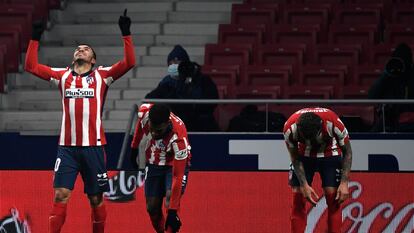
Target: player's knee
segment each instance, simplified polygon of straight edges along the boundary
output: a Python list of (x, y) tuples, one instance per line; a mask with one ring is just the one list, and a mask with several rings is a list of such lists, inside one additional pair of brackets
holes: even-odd
[(88, 197), (90, 204), (92, 207), (96, 207), (100, 205), (101, 205), (102, 201), (103, 203), (103, 199), (102, 195), (88, 195)]
[(63, 189), (57, 188), (59, 189), (55, 189), (55, 193), (54, 200), (56, 203), (65, 203), (69, 200), (71, 192), (70, 190), (61, 188)]
[(158, 215), (162, 213), (162, 209), (157, 205), (147, 204), (147, 211), (149, 215)]

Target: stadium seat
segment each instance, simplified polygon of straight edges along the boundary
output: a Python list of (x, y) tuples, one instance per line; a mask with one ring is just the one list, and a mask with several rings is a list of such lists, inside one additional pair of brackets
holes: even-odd
[(299, 84), (307, 86), (330, 86), (334, 87), (334, 92), (332, 97), (340, 97), (341, 95), (342, 87), (345, 83), (346, 74), (346, 66), (306, 66), (301, 69), (299, 76)]
[(218, 84), (216, 84), (217, 90), (218, 90), (219, 98), (222, 99), (228, 99), (233, 98), (234, 94), (234, 85)]
[(404, 25), (400, 24), (390, 24), (386, 26), (385, 31), (385, 41), (389, 43), (396, 44), (402, 42), (410, 43), (410, 42), (414, 41), (414, 29), (411, 25), (411, 24)]
[(220, 24), (219, 27), (219, 37), (218, 42), (224, 44), (230, 44), (234, 43), (239, 44), (245, 43), (250, 44), (261, 44), (265, 42), (265, 33), (264, 35), (265, 27), (263, 26), (255, 25), (249, 24), (251, 25), (238, 25)]
[(395, 4), (395, 5), (392, 10), (392, 22), (396, 24), (412, 24), (413, 21), (414, 23), (414, 4)]
[(330, 43), (341, 44), (363, 44), (367, 45), (372, 44), (377, 44), (379, 41), (378, 24), (372, 25), (351, 25), (353, 26), (338, 24), (331, 24), (329, 31), (329, 39), (328, 39)]
[(342, 97), (340, 98), (347, 99), (368, 99), (368, 95), (369, 87), (371, 86), (352, 85), (350, 86), (344, 86), (342, 89)]
[(278, 24), (280, 25), (275, 25), (271, 27), (270, 31), (273, 44), (274, 43), (279, 43), (277, 44), (284, 43), (288, 44), (291, 43), (300, 43), (309, 45), (313, 45), (319, 43), (320, 39), (320, 32), (321, 28), (320, 25), (314, 25), (308, 24), (310, 25), (302, 24), (297, 25), (285, 24)]
[(278, 11), (278, 4), (232, 4), (231, 21), (232, 24), (251, 24), (255, 25), (262, 24), (273, 24), (277, 23), (278, 19), (277, 15)]
[(263, 45), (258, 47), (256, 51), (255, 58), (255, 63), (263, 65), (288, 65), (299, 66), (304, 63), (304, 50), (306, 46), (302, 44), (277, 44), (275, 45)]
[(202, 67), (202, 72), (210, 77), (216, 84), (217, 85), (236, 85), (240, 83), (239, 74), (240, 67), (237, 65), (222, 66), (218, 65), (208, 66), (210, 65), (205, 65), (203, 66)]
[(6, 53), (7, 71), (10, 72), (17, 72), (19, 66), (21, 49), (20, 48), (20, 36), (21, 34), (19, 30), (13, 30), (8, 27), (8, 24), (6, 29), (6, 25), (5, 24), (0, 29), (0, 44), (2, 44), (6, 45)]
[(290, 1), (288, 0), (246, 0), (243, 2), (251, 4), (262, 4), (277, 3), (286, 3)]
[(381, 23), (381, 12), (383, 8), (383, 4), (379, 3), (377, 4), (369, 3), (367, 4), (345, 4), (347, 5), (338, 4), (334, 12), (334, 17), (333, 21), (337, 24), (359, 25), (366, 24), (377, 25)]
[(352, 45), (350, 44), (322, 44), (315, 46), (314, 59), (314, 64), (335, 65), (347, 65), (351, 67), (359, 64), (359, 57), (361, 49), (361, 46), (357, 44)]
[(22, 49), (26, 50), (29, 39), (30, 40), (31, 36), (32, 16), (32, 12), (27, 10), (27, 9), (22, 8), (14, 7), (11, 5), (7, 5), (3, 8), (0, 8), (0, 24), (3, 25), (20, 25), (22, 29), (22, 41), (21, 45)]
[(6, 75), (7, 70), (6, 59), (6, 46), (3, 44), (1, 44), (0, 47), (0, 93), (3, 93), (5, 90), (5, 85), (7, 80)]
[(252, 46), (249, 44), (207, 44), (205, 47), (205, 55), (204, 64), (209, 65), (249, 65), (251, 61), (251, 56)]
[(285, 98), (292, 99), (329, 99), (334, 97), (334, 87), (332, 86), (328, 86), (315, 85), (311, 86), (290, 86), (285, 91), (284, 89), (285, 97)]
[(241, 74), (242, 85), (257, 87), (255, 86), (260, 85), (271, 85), (288, 86), (290, 82), (292, 71), (292, 66), (286, 65), (279, 65), (270, 66), (272, 65), (264, 66), (254, 66), (247, 66)]
[(382, 73), (384, 68), (384, 65), (365, 65), (361, 66), (357, 66), (354, 71), (354, 78), (353, 82), (355, 85), (362, 86), (371, 86), (374, 82), (374, 81), (378, 79)]
[(329, 13), (331, 8), (331, 4), (319, 3), (314, 3), (312, 4), (295, 4), (287, 5), (284, 9), (284, 23), (293, 24), (316, 24), (323, 25), (322, 27), (326, 26), (329, 22)]
[(386, 43), (384, 44), (374, 45), (370, 47), (368, 51), (369, 51), (368, 55), (369, 59), (369, 63), (373, 64), (380, 65), (384, 66), (391, 56), (393, 51), (395, 50), (395, 47), (396, 45), (388, 43)]
[(24, 8), (28, 7), (32, 7), (33, 9), (32, 14), (33, 12), (33, 20), (41, 20), (45, 21), (48, 19), (49, 13), (48, 14), (49, 8), (49, 1), (51, 0), (11, 0), (10, 3), (16, 6)]
[(282, 97), (282, 87), (277, 85), (265, 85), (245, 86), (241, 85), (243, 86), (238, 86), (234, 91), (234, 98), (237, 99), (278, 99)]

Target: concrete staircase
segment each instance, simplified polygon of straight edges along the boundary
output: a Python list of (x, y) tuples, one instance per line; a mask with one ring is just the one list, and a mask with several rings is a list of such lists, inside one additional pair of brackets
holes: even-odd
[[(123, 57), (122, 41), (117, 23), (119, 16), (126, 7), (132, 22), (131, 30), (134, 42), (137, 61), (137, 66), (123, 77), (112, 85), (108, 93), (103, 116), (106, 132), (124, 132), (131, 106), (157, 86), (158, 82), (165, 76), (167, 67), (166, 57), (176, 43), (183, 45), (192, 60), (202, 64), (204, 59), (204, 44), (217, 42), (218, 27), (219, 23), (230, 23), (231, 4), (241, 2), (241, 0), (137, 0), (68, 0), (66, 9), (51, 11), (51, 28), (44, 33), (41, 42), (39, 53), (39, 62), (54, 67), (64, 67), (70, 63), (74, 48), (79, 43), (86, 43), (92, 45), (97, 54), (97, 65), (111, 65)], [(8, 75), (9, 94), (0, 95), (0, 131), (21, 131), (58, 133), (60, 129), (61, 114), (61, 101), (58, 90), (52, 85), (25, 72)]]

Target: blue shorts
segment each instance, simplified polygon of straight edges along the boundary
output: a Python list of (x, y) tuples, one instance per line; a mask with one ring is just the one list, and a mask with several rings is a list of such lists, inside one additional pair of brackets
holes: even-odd
[[(304, 168), (307, 181), (310, 186), (312, 183), (315, 172), (319, 172), (322, 182), (322, 187), (333, 187), (337, 188), (339, 186), (342, 174), (342, 156), (337, 156), (318, 158), (311, 158), (302, 156), (300, 159), (302, 161)], [(293, 168), (293, 166), (291, 163), (289, 174), (289, 184), (294, 187), (301, 186), (296, 175)]]
[(89, 195), (93, 195), (109, 191), (108, 177), (106, 167), (106, 154), (103, 146), (76, 147), (58, 146), (57, 157), (54, 169), (54, 188), (65, 188), (73, 190), (78, 173), (80, 173), (84, 183), (84, 192)]
[[(167, 190), (171, 190), (172, 182), (172, 166), (161, 166), (149, 164), (146, 166), (145, 183), (145, 197), (165, 197)], [(184, 193), (188, 179), (189, 167), (185, 168), (184, 176), (182, 182), (182, 189), (181, 193), (184, 194)]]

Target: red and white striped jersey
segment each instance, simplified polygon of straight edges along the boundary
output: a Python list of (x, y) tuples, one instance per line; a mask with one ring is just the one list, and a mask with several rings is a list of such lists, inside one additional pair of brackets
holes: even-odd
[[(331, 110), (324, 108), (304, 108), (292, 114), (286, 122), (283, 131), (286, 144), (288, 148), (298, 147), (299, 154), (300, 156), (315, 157), (322, 157), (337, 156), (342, 154), (342, 151), (340, 147), (349, 142), (349, 137), (347, 129), (337, 115)], [(297, 121), (301, 114), (302, 114), (307, 112), (312, 112), (319, 116), (323, 121), (321, 134), (317, 138), (319, 145), (315, 146), (300, 140), (298, 136), (297, 127)]]
[(149, 127), (149, 111), (153, 104), (144, 104), (140, 106), (134, 135), (131, 146), (133, 148), (138, 148), (139, 153), (145, 153), (147, 163), (162, 166), (172, 166), (173, 161), (174, 159), (181, 160), (188, 159), (188, 162), (191, 158), (191, 147), (188, 140), (187, 131), (183, 121), (172, 113), (170, 113), (170, 119), (172, 124), (172, 128), (168, 135), (162, 139), (156, 140), (152, 138)]
[(38, 63), (38, 53), (39, 41), (31, 40), (29, 44), (26, 57), (25, 70), (37, 76), (54, 84), (59, 88), (62, 98), (62, 106), (63, 110), (59, 145), (66, 146), (98, 146), (106, 144), (106, 140), (102, 120), (102, 111), (109, 86), (123, 75), (135, 65), (135, 58), (133, 45), (131, 36), (123, 36), (124, 44), (124, 59), (109, 67), (99, 67), (81, 75), (76, 74), (71, 68), (52, 68)]

